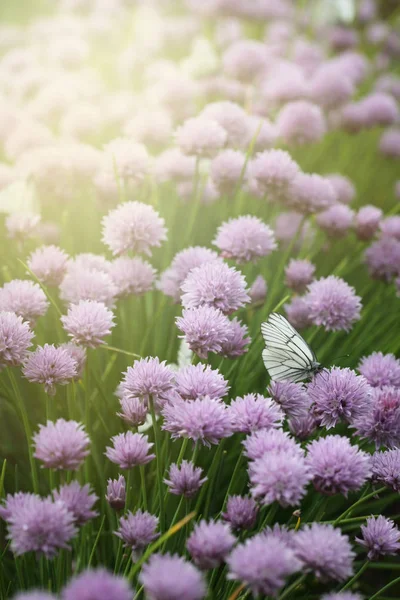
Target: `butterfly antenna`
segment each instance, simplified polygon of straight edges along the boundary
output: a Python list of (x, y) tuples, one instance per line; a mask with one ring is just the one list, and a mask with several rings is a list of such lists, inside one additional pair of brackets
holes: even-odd
[(343, 355), (342, 355), (334, 358), (334, 361), (338, 360), (342, 358), (343, 358), (347, 357), (346, 358), (350, 357), (350, 353), (347, 354)]

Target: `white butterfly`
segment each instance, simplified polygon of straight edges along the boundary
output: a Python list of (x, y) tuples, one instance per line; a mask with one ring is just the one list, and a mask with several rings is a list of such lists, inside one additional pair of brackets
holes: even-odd
[(266, 346), (262, 354), (263, 362), (270, 376), (273, 381), (286, 381), (297, 382), (302, 381), (323, 370), (313, 351), (301, 336), (283, 316), (277, 313), (272, 313), (266, 322), (262, 323), (261, 330), (264, 340)]

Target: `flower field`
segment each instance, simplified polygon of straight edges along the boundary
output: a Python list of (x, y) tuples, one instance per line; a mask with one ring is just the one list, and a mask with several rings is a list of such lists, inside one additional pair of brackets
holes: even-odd
[(292, 0), (36, 0), (25, 6), (22, 0), (0, 6), (0, 600), (238, 600), (264, 598), (292, 600), (389, 600), (400, 596), (400, 168), (400, 12), (396, 4), (371, 0), (305, 3)]

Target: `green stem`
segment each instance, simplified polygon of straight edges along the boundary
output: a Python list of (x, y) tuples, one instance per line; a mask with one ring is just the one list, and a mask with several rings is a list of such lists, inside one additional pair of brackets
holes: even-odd
[(397, 578), (391, 581), (379, 590), (374, 595), (369, 598), (369, 600), (374, 600), (383, 594), (383, 592), (387, 591), (389, 588), (398, 583), (400, 583), (400, 577), (397, 577)]
[(368, 567), (371, 561), (367, 560), (366, 561), (354, 576), (341, 588), (340, 592), (342, 592), (352, 587), (352, 586), (359, 578), (362, 574)]
[(139, 359), (141, 358), (141, 356), (137, 354), (112, 346), (104, 344), (100, 347), (106, 350), (122, 354), (133, 357)]
[(149, 402), (154, 434), (156, 455), (157, 471), (157, 476), (159, 497), (160, 519), (160, 528), (161, 532), (165, 532), (165, 515), (164, 508), (163, 485), (163, 476), (161, 460), (162, 459), (161, 454), (160, 433), (159, 424), (156, 418), (153, 399), (151, 396)]
[(304, 573), (302, 575), (297, 578), (294, 582), (283, 591), (278, 600), (282, 600), (288, 596), (293, 591), (304, 581), (308, 574)]
[(7, 370), (12, 389), (15, 395), (20, 412), (26, 437), (28, 448), (29, 461), (30, 463), (34, 493), (39, 493), (39, 486), (37, 470), (35, 461), (33, 456), (32, 447), (32, 433), (22, 397), (16, 380), (11, 368), (7, 369)]
[(384, 492), (387, 488), (384, 486), (375, 491), (371, 492), (371, 493), (364, 496), (357, 501), (347, 509), (334, 521), (333, 525), (336, 526), (355, 508), (367, 500), (374, 497), (379, 494)]
[(142, 492), (142, 502), (144, 510), (147, 511), (148, 504), (147, 501), (146, 482), (145, 478), (144, 465), (140, 465), (140, 473)]

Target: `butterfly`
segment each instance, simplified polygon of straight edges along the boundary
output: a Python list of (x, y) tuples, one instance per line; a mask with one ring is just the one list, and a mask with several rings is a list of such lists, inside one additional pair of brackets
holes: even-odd
[(317, 360), (313, 351), (301, 336), (283, 316), (277, 313), (272, 313), (266, 322), (262, 323), (261, 328), (262, 335), (265, 343), (265, 348), (262, 353), (263, 362), (270, 376), (272, 381), (282, 381), (299, 382), (309, 378), (324, 369)]

